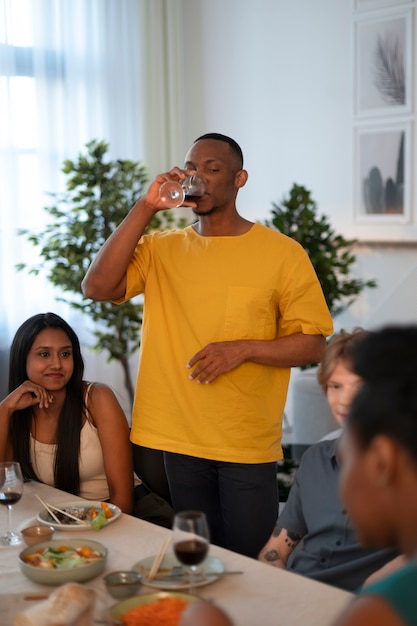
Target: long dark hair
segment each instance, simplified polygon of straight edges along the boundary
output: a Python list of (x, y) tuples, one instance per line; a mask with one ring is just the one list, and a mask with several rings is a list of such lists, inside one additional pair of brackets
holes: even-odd
[(374, 437), (380, 434), (388, 436), (408, 452), (413, 461), (417, 464), (417, 325), (389, 326), (368, 335), (355, 349), (353, 353), (354, 371), (364, 380), (363, 385), (353, 401), (346, 426), (353, 431), (359, 444), (365, 449)]
[[(15, 389), (28, 379), (26, 368), (27, 356), (38, 334), (44, 329), (53, 328), (63, 330), (69, 338), (72, 345), (74, 368), (73, 373), (67, 385), (65, 400), (58, 420), (56, 452), (54, 466), (54, 481), (55, 487), (77, 495), (80, 489), (79, 464), (80, 440), (80, 433), (86, 408), (84, 403), (83, 380), (84, 366), (78, 337), (71, 327), (58, 315), (49, 312), (35, 315), (24, 322), (18, 329), (13, 340), (10, 351), (9, 370), (9, 393)], [(30, 459), (30, 438), (33, 409), (29, 408), (14, 412), (11, 420), (10, 434), (14, 452), (14, 459), (21, 464), (23, 475), (28, 478), (38, 480)]]

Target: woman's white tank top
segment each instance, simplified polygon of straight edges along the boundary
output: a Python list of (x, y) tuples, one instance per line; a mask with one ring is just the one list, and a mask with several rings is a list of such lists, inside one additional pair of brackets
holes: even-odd
[[(96, 427), (87, 419), (80, 433), (80, 452), (79, 461), (80, 483), (80, 496), (87, 499), (101, 501), (109, 499), (109, 492), (107, 480), (104, 468), (104, 462), (101, 444)], [(33, 468), (40, 481), (54, 487), (54, 476), (53, 471), (57, 444), (44, 444), (30, 436), (30, 455)], [(88, 396), (92, 383), (87, 386), (85, 402), (87, 406)]]

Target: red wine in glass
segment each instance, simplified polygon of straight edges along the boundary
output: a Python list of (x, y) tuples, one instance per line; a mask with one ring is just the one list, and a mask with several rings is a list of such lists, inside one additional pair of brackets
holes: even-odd
[(0, 539), (1, 545), (17, 545), (22, 542), (21, 537), (11, 531), (11, 519), (12, 505), (16, 503), (22, 496), (24, 483), (22, 474), (20, 464), (16, 462), (2, 462), (0, 465), (0, 503), (8, 508), (8, 531)]
[(205, 189), (204, 182), (197, 175), (187, 177), (182, 181), (169, 180), (162, 184), (159, 190), (160, 199), (167, 208), (177, 208), (183, 205), (184, 201), (188, 201), (197, 202), (200, 197), (205, 193)]
[(191, 195), (185, 194), (184, 201), (191, 202), (195, 202), (195, 203), (200, 199), (202, 194), (200, 195)]
[(22, 495), (21, 493), (15, 492), (9, 492), (7, 493), (0, 493), (0, 504), (5, 505), (12, 505), (19, 501)]
[(178, 560), (189, 569), (190, 575), (190, 583), (189, 588), (191, 594), (195, 584), (195, 575), (197, 570), (197, 566), (203, 562), (207, 555), (209, 548), (209, 530), (207, 520), (205, 514), (200, 511), (183, 511), (175, 515), (173, 526), (173, 538), (174, 552)]
[(209, 546), (208, 542), (195, 539), (180, 541), (174, 545), (174, 551), (176, 556), (181, 563), (187, 566), (191, 566), (200, 565), (207, 555)]

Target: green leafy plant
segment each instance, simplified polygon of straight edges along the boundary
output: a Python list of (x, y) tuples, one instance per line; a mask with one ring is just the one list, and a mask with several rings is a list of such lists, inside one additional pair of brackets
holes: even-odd
[[(146, 169), (141, 163), (128, 160), (105, 160), (109, 146), (106, 142), (94, 140), (86, 144), (86, 153), (80, 153), (76, 161), (64, 160), (62, 171), (67, 175), (66, 192), (50, 194), (56, 203), (44, 209), (53, 218), (42, 232), (35, 233), (19, 229), (19, 234), (27, 237), (28, 241), (40, 249), (39, 254), (43, 260), (38, 265), (28, 268), (26, 264), (18, 264), (19, 271), (25, 269), (36, 275), (47, 268), (47, 279), (66, 295), (57, 298), (86, 315), (93, 321), (96, 342), (93, 348), (96, 352), (108, 351), (108, 361), (118, 361), (123, 368), (125, 386), (132, 403), (134, 392), (128, 358), (139, 348), (143, 311), (143, 304), (139, 301), (129, 301), (119, 306), (107, 301), (99, 302), (86, 299), (82, 295), (80, 285), (91, 262), (103, 244), (127, 214), (143, 192), (147, 177)], [(147, 227), (146, 232), (185, 225), (184, 218), (175, 222), (172, 212), (167, 211), (156, 214)]]
[(363, 280), (352, 277), (351, 269), (356, 260), (353, 250), (356, 239), (347, 240), (341, 235), (335, 233), (325, 215), (318, 215), (316, 202), (312, 198), (311, 192), (302, 186), (294, 184), (287, 197), (282, 200), (280, 204), (273, 203), (272, 218), (265, 222), (269, 227), (273, 227), (299, 242), (307, 252), (321, 284), (328, 307), (333, 317), (340, 313), (351, 305), (365, 288), (373, 288), (377, 286), (375, 280)]

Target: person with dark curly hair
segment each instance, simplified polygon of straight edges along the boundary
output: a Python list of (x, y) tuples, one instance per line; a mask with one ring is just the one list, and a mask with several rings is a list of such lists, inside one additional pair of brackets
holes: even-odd
[(338, 620), (336, 626), (367, 626), (374, 623), (380, 626), (417, 626), (417, 369), (417, 325), (386, 327), (366, 337), (353, 353), (353, 366), (364, 382), (355, 398), (346, 422), (341, 451), (343, 459), (340, 484), (341, 496), (362, 544), (368, 548), (379, 549), (395, 544), (406, 558), (406, 564), (381, 579), (363, 588), (358, 596)]

